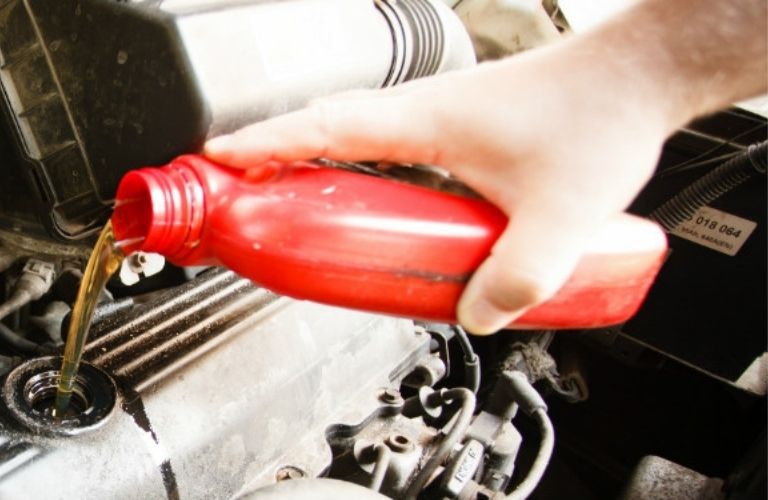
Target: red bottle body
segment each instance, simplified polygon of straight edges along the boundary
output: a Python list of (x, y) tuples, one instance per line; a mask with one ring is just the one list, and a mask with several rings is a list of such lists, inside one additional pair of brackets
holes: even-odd
[[(505, 215), (487, 202), (313, 164), (291, 164), (254, 173), (218, 166), (199, 156), (181, 156), (165, 167), (135, 170), (126, 175), (119, 186), (112, 223), (117, 240), (137, 241), (125, 249), (161, 253), (177, 265), (221, 264), (278, 293), (338, 306), (444, 322), (455, 322), (456, 304), (472, 272), (481, 264), (507, 223)], [(617, 324), (629, 318), (640, 305), (659, 268), (667, 247), (663, 233), (653, 223), (626, 215), (612, 224), (619, 234), (598, 236), (595, 247), (582, 259), (572, 277), (553, 299), (528, 311), (511, 326), (521, 328), (583, 328)]]

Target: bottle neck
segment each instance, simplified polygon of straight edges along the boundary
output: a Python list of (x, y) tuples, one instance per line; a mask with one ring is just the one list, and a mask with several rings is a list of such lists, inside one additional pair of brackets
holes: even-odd
[(194, 169), (186, 161), (184, 156), (161, 168), (145, 168), (129, 172), (121, 181), (117, 192), (112, 223), (116, 239), (126, 254), (136, 251), (142, 251), (162, 254), (172, 261), (181, 260), (198, 246), (205, 216), (204, 188)]

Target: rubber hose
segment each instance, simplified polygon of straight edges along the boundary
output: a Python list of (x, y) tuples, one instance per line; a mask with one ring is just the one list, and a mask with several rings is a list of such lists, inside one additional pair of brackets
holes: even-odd
[(31, 295), (25, 291), (16, 290), (8, 300), (0, 304), (0, 319), (2, 319), (17, 311), (30, 302)]
[(453, 426), (432, 455), (410, 484), (403, 496), (406, 500), (415, 500), (439, 465), (447, 458), (454, 447), (461, 439), (469, 426), (475, 409), (476, 400), (474, 394), (466, 388), (453, 388), (442, 392), (443, 402), (459, 401), (460, 405)]
[(23, 337), (9, 327), (2, 323), (0, 323), (0, 341), (4, 342), (23, 352), (39, 354), (50, 354), (50, 350)]
[(544, 409), (538, 408), (533, 415), (539, 425), (541, 437), (539, 449), (530, 470), (524, 480), (507, 496), (500, 495), (493, 498), (505, 498), (505, 500), (523, 500), (529, 497), (535, 489), (544, 475), (553, 453), (555, 437), (552, 423)]
[(657, 222), (667, 231), (671, 231), (681, 223), (691, 218), (697, 209), (708, 204), (742, 183), (756, 173), (765, 174), (768, 161), (766, 157), (768, 153), (768, 140), (749, 146), (746, 150), (740, 153), (697, 180), (673, 197), (651, 212), (649, 218)]
[(465, 386), (475, 394), (478, 392), (481, 380), (480, 361), (471, 344), (468, 335), (464, 329), (458, 325), (453, 325), (453, 329), (464, 355), (465, 382)]

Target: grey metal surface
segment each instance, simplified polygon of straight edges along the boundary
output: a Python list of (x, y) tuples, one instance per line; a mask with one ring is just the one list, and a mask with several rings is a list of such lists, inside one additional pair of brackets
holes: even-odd
[(629, 481), (622, 496), (622, 500), (719, 500), (725, 498), (722, 491), (723, 481), (717, 478), (711, 478), (678, 464), (657, 456), (646, 456), (638, 464), (633, 471)]
[(298, 499), (307, 500), (382, 500), (388, 498), (380, 494), (364, 487), (351, 483), (333, 479), (317, 479), (306, 479), (283, 482), (251, 493), (241, 498), (249, 500), (294, 500)]
[(437, 430), (429, 426), (420, 418), (407, 418), (397, 413), (401, 402), (388, 409), (397, 411), (391, 414), (385, 407), (366, 421), (352, 426), (339, 425), (329, 429), (328, 435), (340, 460), (335, 461), (331, 476), (360, 484), (368, 484), (370, 475), (374, 472), (374, 447), (385, 446), (391, 450), (387, 467), (380, 489), (382, 493), (391, 498), (403, 498), (404, 492), (415, 471), (418, 470), (425, 458), (424, 454), (439, 434)]
[[(438, 0), (405, 0), (402, 6), (392, 2), (399, 9), (413, 4), (424, 5), (416, 16), (401, 15), (392, 20), (381, 14), (390, 10), (388, 1), (328, 0), (294, 0), (274, 2), (234, 1), (215, 4), (174, 0), (162, 3), (159, 8), (176, 16), (176, 23), (199, 86), (212, 115), (209, 136), (230, 132), (249, 123), (287, 112), (305, 105), (312, 99), (344, 90), (389, 86), (404, 80), (472, 65), (476, 61), (468, 35), (452, 11)], [(434, 62), (421, 72), (408, 71), (424, 59)], [(438, 30), (440, 43), (427, 44), (432, 38), (425, 25)], [(419, 22), (428, 11), (432, 17), (423, 27)], [(392, 78), (392, 73), (402, 73), (402, 78)]]
[(0, 415), (0, 498), (126, 498), (226, 498), (274, 482), (277, 471), (290, 465), (310, 477), (319, 475), (331, 462), (331, 453), (324, 431), (334, 424), (359, 422), (382, 404), (378, 399), (382, 388), (396, 387), (399, 380), (428, 353), (429, 335), (415, 331), (411, 321), (354, 312), (276, 297), (227, 271), (215, 271), (177, 290), (168, 291), (120, 321), (96, 327), (85, 357), (116, 378), (123, 406), (100, 428), (76, 437), (45, 437), (22, 428), (6, 415)]

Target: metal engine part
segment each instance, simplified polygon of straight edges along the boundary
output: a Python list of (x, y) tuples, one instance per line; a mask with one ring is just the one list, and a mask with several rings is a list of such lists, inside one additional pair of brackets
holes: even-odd
[(482, 61), (496, 59), (559, 40), (560, 35), (556, 26), (540, 0), (462, 0), (456, 4), (456, 11), (469, 31), (478, 59)]
[[(343, 488), (333, 481), (320, 483), (325, 490), (354, 495), (356, 483), (368, 493), (393, 498), (494, 498), (510, 486), (515, 463), (523, 438), (511, 422), (519, 407), (530, 416), (547, 408), (521, 371), (504, 371), (480, 412), (474, 395), (479, 385), (479, 363), (467, 339), (459, 343), (464, 354), (466, 387), (431, 388), (448, 374), (450, 328), (346, 310), (279, 297), (224, 269), (210, 268), (183, 285), (116, 300), (109, 295), (98, 305), (72, 398), (72, 410), (57, 422), (50, 413), (58, 380), (59, 357), (7, 358), (4, 365), (15, 364), (0, 389), (0, 498), (258, 498), (260, 492), (289, 495), (293, 488), (269, 488), (283, 481), (326, 477), (351, 484)], [(50, 334), (61, 314), (35, 317), (47, 325), (40, 338)]]
[[(120, 178), (130, 169), (165, 163), (175, 156), (199, 150), (206, 139), (306, 105), (311, 99), (346, 90), (380, 88), (476, 63), (470, 39), (458, 18), (441, 0), (360, 1), (356, 0), (216, 0), (115, 1), (99, 0), (10, 0), (0, 2), (0, 151), (7, 181), (18, 189), (0, 191), (0, 226), (8, 233), (74, 242), (91, 236), (106, 219)], [(14, 243), (32, 247), (24, 238), (13, 237)]]
[(44, 435), (76, 435), (94, 430), (104, 424), (115, 410), (117, 403), (116, 387), (114, 382), (107, 374), (90, 364), (81, 363), (72, 392), (71, 403), (72, 415), (66, 415), (57, 420), (52, 415), (52, 411), (59, 379), (62, 357), (44, 357), (30, 360), (15, 368), (7, 377), (2, 392), (2, 398), (6, 407), (14, 419), (24, 427), (36, 433)]
[(95, 325), (84, 358), (111, 376), (117, 384), (119, 408), (94, 429), (69, 437), (46, 435), (24, 425), (4, 407), (0, 419), (0, 498), (228, 498), (286, 477), (318, 477), (331, 463), (331, 450), (324, 431), (333, 425), (361, 421), (380, 406), (379, 392), (398, 386), (401, 379), (417, 364), (429, 355), (429, 335), (415, 328), (411, 321), (347, 311), (278, 297), (225, 270), (211, 270), (178, 289), (167, 290), (125, 315), (113, 316)]
[(657, 456), (646, 456), (637, 464), (621, 497), (622, 500), (663, 500), (673, 498), (679, 500), (721, 500), (725, 497), (722, 490), (723, 480), (716, 478), (710, 478), (683, 466)]

